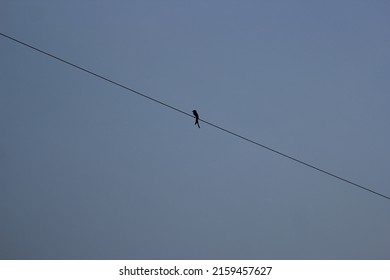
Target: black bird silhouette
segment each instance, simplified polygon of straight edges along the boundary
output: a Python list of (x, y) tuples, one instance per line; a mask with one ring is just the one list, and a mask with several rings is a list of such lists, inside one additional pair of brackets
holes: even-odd
[(199, 125), (198, 126), (200, 129), (199, 120), (199, 116), (196, 110), (194, 110), (192, 111), (195, 118), (195, 125)]

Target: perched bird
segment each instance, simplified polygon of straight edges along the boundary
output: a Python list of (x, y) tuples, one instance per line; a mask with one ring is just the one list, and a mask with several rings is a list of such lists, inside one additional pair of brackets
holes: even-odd
[(198, 126), (200, 129), (199, 120), (199, 116), (196, 110), (194, 110), (192, 111), (195, 118), (195, 125), (199, 125)]

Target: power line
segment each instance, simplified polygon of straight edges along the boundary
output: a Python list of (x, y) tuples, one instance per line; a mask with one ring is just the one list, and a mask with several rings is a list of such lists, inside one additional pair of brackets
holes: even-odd
[(0, 32), (0, 36), (1, 35), (9, 39), (18, 43), (34, 50), (52, 58), (69, 65), (73, 67), (83, 71), (89, 74), (99, 78), (115, 85), (132, 92), (141, 96), (148, 99), (165, 106), (169, 108), (192, 117), (192, 115), (158, 100), (148, 96), (142, 93), (121, 84), (114, 81), (82, 67), (63, 59), (35, 47)]
[[(168, 104), (135, 90), (112, 80), (107, 78), (87, 69), (70, 62), (66, 60), (35, 47), (5, 34), (0, 32), (0, 35), (6, 38), (36, 51), (78, 69), (103, 80), (110, 83), (157, 103), (164, 106), (190, 117), (194, 117), (192, 115), (186, 112)], [(390, 197), (375, 191), (364, 186), (351, 181), (327, 171), (305, 162), (262, 144), (240, 135), (229, 130), (209, 122), (205, 120), (199, 119), (203, 122), (211, 126), (234, 136), (253, 144), (268, 150), (279, 155), (294, 161), (305, 166), (327, 175), (369, 192), (390, 200)]]

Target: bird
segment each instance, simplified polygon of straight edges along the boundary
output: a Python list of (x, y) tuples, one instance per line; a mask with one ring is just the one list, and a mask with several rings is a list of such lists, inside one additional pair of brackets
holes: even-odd
[(199, 125), (198, 126), (200, 129), (199, 120), (199, 116), (196, 110), (194, 110), (192, 111), (195, 118), (195, 125)]

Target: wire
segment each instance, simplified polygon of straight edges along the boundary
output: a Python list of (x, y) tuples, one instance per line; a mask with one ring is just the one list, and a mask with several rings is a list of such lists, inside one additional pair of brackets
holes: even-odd
[(141, 96), (148, 99), (165, 106), (169, 108), (192, 117), (192, 115), (158, 100), (148, 96), (128, 87), (102, 76), (84, 68), (65, 60), (58, 57), (28, 44), (0, 32), (0, 36), (1, 35), (20, 44), (32, 49), (45, 55), (55, 59), (66, 64), (83, 71), (89, 74), (99, 78), (115, 85), (125, 89)]
[[(202, 119), (199, 119), (203, 122), (211, 126), (234, 136), (253, 144), (268, 150), (281, 156), (287, 158), (305, 166), (327, 175), (347, 183), (354, 186), (390, 200), (390, 197), (375, 191), (360, 184), (351, 181), (308, 163), (274, 149), (262, 144), (240, 135), (229, 130), (214, 124)], [(66, 60), (35, 47), (5, 34), (0, 32), (0, 35), (11, 40), (36, 51), (62, 62), (87, 73), (108, 82), (152, 101), (176, 111), (183, 114), (193, 118), (193, 116), (186, 112), (168, 104), (126, 86), (107, 78), (87, 69), (70, 62)]]

